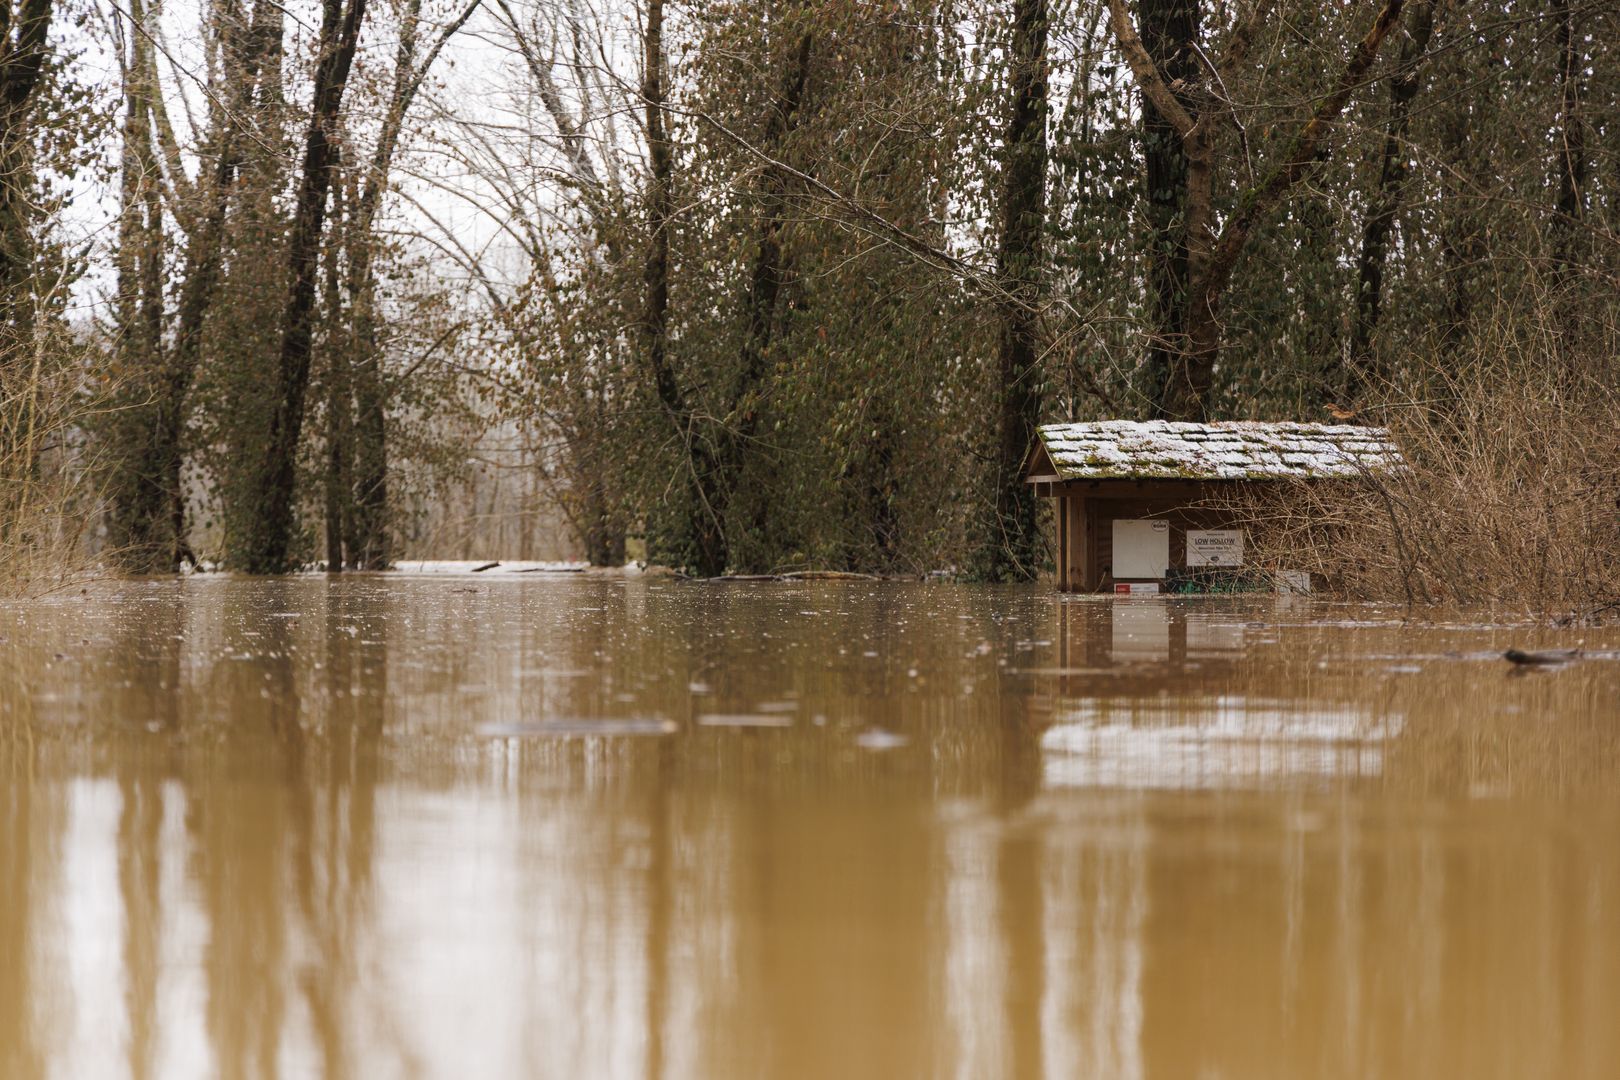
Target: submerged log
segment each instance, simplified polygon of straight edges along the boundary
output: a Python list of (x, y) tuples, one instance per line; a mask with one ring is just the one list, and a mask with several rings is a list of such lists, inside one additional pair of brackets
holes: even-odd
[(779, 576), (784, 580), (806, 581), (813, 580), (848, 580), (871, 581), (883, 580), (878, 576), (870, 574), (829, 570), (806, 570), (786, 573)]

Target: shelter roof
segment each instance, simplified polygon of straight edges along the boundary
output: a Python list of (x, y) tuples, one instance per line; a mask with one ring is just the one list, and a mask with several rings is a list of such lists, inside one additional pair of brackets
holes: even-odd
[[(1043, 425), (1038, 430), (1039, 440), (1055, 474), (1061, 480), (1098, 479), (1278, 480), (1347, 478), (1400, 469), (1404, 461), (1385, 428), (1297, 422), (1234, 421), (1209, 423), (1115, 420)], [(1037, 451), (1032, 473), (1045, 472)]]

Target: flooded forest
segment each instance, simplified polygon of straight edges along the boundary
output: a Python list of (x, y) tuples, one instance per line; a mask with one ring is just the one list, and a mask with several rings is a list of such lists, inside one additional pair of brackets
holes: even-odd
[(1330, 511), (1352, 527), (1319, 569), (1329, 578), (1410, 535), (1400, 566), (1349, 588), (1369, 598), (1591, 608), (1614, 600), (1620, 164), (1620, 9), (1609, 0), (1535, 3), (1126, 0), (671, 4), (612, 0), (327, 2), (6, 0), (5, 120), (0, 130), (0, 517), (7, 579), (91, 565), (131, 572), (386, 568), (399, 559), (638, 561), (706, 576), (810, 569), (1021, 582), (1051, 569), (1047, 524), (1021, 473), (1038, 423), (1088, 420), (1335, 421), (1391, 427), (1414, 470), (1389, 503), (1350, 499)]
[(1607, 1077), (1619, 1075), (1620, 701), (1620, 0), (0, 0), (0, 1077), (739, 1077)]

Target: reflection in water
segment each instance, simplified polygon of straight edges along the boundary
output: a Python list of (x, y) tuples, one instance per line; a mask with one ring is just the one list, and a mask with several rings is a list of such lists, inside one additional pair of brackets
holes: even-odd
[(1493, 629), (1425, 629), (1293, 600), (1086, 601), (1021, 590), (819, 584), (719, 587), (599, 580), (436, 580), (365, 577), (129, 583), (0, 610), (0, 1076), (1110, 1076), (1608, 1076), (1620, 1057), (1609, 1017), (1620, 1000), (1620, 737), (1612, 722), (1620, 670), (1596, 663), (1520, 680), (1470, 656), (1510, 640)]
[(1041, 736), (1047, 785), (1067, 787), (1240, 788), (1317, 780), (1332, 782), (1376, 776), (1383, 768), (1383, 743), (1401, 733), (1400, 717), (1369, 718), (1359, 707), (1305, 709), (1293, 702), (1216, 695), (1208, 699), (1163, 698), (1144, 701), (1080, 701)]
[(1111, 653), (1112, 659), (1119, 663), (1169, 660), (1171, 653), (1171, 619), (1165, 604), (1158, 600), (1136, 600), (1127, 599), (1114, 602), (1111, 613), (1112, 634)]

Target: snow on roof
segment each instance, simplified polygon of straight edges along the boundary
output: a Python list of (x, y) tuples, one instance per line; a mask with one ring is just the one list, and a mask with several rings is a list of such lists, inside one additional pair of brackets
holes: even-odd
[(1040, 440), (1061, 479), (1175, 479), (1214, 480), (1347, 478), (1400, 468), (1404, 462), (1385, 428), (1293, 422), (1240, 421), (1209, 423), (1115, 420), (1111, 421), (1042, 425), (1038, 430)]

